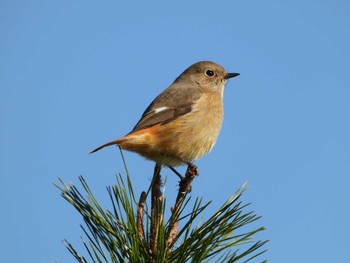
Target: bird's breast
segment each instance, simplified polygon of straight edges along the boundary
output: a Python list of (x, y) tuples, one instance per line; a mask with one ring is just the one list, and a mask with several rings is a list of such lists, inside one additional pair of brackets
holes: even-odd
[(140, 130), (125, 137), (120, 145), (122, 148), (137, 152), (147, 158), (166, 165), (175, 166), (195, 161), (210, 151), (216, 142), (222, 125), (223, 115), (223, 108), (221, 95), (217, 93), (204, 93), (199, 100), (195, 102), (190, 112), (164, 124), (158, 124), (149, 128)]
[(175, 156), (187, 162), (192, 162), (198, 159), (210, 151), (216, 142), (222, 125), (223, 115), (223, 110), (222, 99), (220, 95), (216, 93), (212, 94), (203, 94), (201, 98), (193, 105), (192, 111), (163, 126), (158, 135), (160, 145), (168, 155)]
[(207, 93), (199, 100), (193, 108), (192, 114), (193, 130), (193, 139), (195, 146), (199, 148), (199, 155), (203, 155), (210, 151), (216, 142), (221, 129), (223, 118), (223, 110), (222, 97), (217, 93)]

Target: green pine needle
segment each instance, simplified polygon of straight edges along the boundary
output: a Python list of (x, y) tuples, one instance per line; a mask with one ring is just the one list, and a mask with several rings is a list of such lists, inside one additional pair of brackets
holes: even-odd
[[(116, 177), (116, 185), (106, 188), (112, 205), (112, 210), (106, 210), (101, 207), (83, 177), (79, 177), (86, 196), (85, 198), (74, 185), (66, 184), (60, 178), (61, 186), (58, 186), (64, 199), (70, 203), (82, 216), (85, 224), (82, 228), (89, 242), (82, 240), (91, 262), (128, 262), (133, 263), (150, 262), (248, 262), (267, 251), (261, 249), (268, 241), (254, 241), (254, 236), (266, 228), (262, 227), (251, 230), (247, 230), (252, 222), (261, 218), (251, 211), (246, 212), (248, 204), (243, 204), (240, 200), (246, 188), (244, 185), (240, 188), (220, 207), (218, 211), (208, 218), (204, 218), (203, 213), (211, 203), (202, 204), (202, 199), (196, 197), (187, 215), (184, 211), (191, 205), (191, 198), (186, 196), (177, 218), (162, 221), (158, 217), (159, 226), (157, 240), (157, 254), (152, 254), (150, 247), (150, 235), (151, 215), (146, 201), (144, 210), (143, 237), (140, 237), (135, 216), (138, 205), (132, 186), (130, 177), (127, 171), (126, 182), (120, 174)], [(65, 240), (64, 244), (77, 262), (84, 263), (88, 262), (85, 257), (80, 255), (69, 242)], [(172, 250), (166, 245), (175, 219), (179, 224), (178, 234), (173, 241)], [(158, 209), (163, 217), (166, 204), (165, 197)], [(146, 194), (150, 194), (151, 185)]]

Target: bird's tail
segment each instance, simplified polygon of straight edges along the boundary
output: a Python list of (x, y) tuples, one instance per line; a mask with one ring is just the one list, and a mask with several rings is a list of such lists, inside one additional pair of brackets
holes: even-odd
[(123, 149), (126, 150), (133, 151), (139, 153), (148, 148), (150, 143), (150, 140), (149, 135), (145, 140), (145, 135), (143, 134), (147, 133), (146, 129), (145, 129), (134, 132), (132, 132), (127, 135), (123, 137), (107, 143), (102, 145), (99, 147), (90, 152), (90, 154), (100, 150), (101, 149), (105, 147), (113, 145), (117, 145)]
[(118, 139), (107, 143), (102, 145), (88, 153), (90, 154), (98, 151), (105, 147), (113, 145), (118, 145), (120, 144), (122, 140), (121, 139), (123, 138), (119, 139)]

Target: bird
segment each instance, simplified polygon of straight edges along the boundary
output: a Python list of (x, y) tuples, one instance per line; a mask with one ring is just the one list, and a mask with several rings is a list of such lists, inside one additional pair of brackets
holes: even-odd
[(91, 151), (90, 153), (96, 152), (107, 146), (116, 145), (124, 150), (135, 152), (149, 160), (153, 161), (159, 166), (166, 166), (179, 175), (173, 167), (184, 165), (194, 165), (193, 163), (200, 158), (211, 151), (216, 142), (220, 132), (223, 120), (223, 95), (225, 85), (228, 79), (239, 76), (239, 73), (229, 73), (220, 65), (210, 61), (200, 61), (187, 68), (183, 73), (179, 75), (171, 85), (156, 97), (146, 109), (132, 131), (123, 137), (106, 143)]

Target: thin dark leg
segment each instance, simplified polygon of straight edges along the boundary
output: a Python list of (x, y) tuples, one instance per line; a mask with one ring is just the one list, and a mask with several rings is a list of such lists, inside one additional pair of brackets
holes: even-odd
[(167, 167), (174, 172), (181, 180), (183, 177), (176, 169), (170, 166)]

